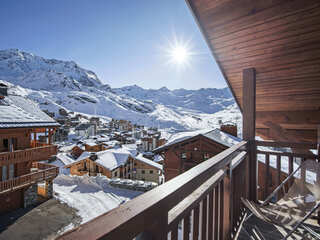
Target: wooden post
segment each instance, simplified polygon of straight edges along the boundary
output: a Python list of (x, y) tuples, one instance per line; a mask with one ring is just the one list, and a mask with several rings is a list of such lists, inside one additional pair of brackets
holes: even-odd
[(256, 148), (255, 144), (256, 114), (256, 73), (254, 68), (243, 69), (243, 101), (242, 105), (243, 115), (243, 139), (248, 141), (248, 163), (249, 185), (249, 199), (257, 202), (257, 169)]
[[(318, 138), (317, 143), (318, 141), (318, 147), (317, 145), (318, 149), (317, 147), (318, 153), (318, 164), (320, 161), (320, 123), (318, 126), (318, 132), (317, 136)], [(318, 211), (318, 223), (320, 226), (320, 211)]]
[(318, 125), (317, 138), (317, 144), (318, 156), (318, 160), (320, 163), (320, 124)]
[(51, 129), (49, 129), (48, 138), (48, 144), (50, 144), (51, 146), (52, 142), (52, 134), (53, 130)]

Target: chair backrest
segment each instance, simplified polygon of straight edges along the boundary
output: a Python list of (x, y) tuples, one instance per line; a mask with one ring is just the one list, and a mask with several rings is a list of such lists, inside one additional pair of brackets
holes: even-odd
[(283, 198), (283, 199), (287, 200), (291, 199), (301, 199), (304, 203), (308, 203), (320, 201), (320, 163), (314, 160), (306, 160), (301, 163), (301, 168), (298, 172), (294, 177), (294, 182), (293, 184)]

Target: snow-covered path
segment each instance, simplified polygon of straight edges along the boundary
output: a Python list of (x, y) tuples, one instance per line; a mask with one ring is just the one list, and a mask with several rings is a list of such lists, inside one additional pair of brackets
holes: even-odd
[(59, 175), (54, 181), (54, 185), (55, 197), (61, 201), (78, 210), (78, 214), (82, 219), (82, 224), (102, 214), (107, 212), (125, 202), (143, 193), (129, 190), (114, 188), (110, 186), (106, 177), (102, 176), (93, 177), (81, 176)]

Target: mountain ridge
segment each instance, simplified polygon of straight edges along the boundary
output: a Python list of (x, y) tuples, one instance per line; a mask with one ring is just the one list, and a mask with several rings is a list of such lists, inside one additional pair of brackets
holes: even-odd
[(216, 89), (218, 88), (202, 88), (198, 90), (177, 89), (171, 90), (165, 87), (157, 89), (145, 89), (136, 85), (127, 86), (119, 88), (113, 88), (109, 85), (102, 82), (94, 72), (83, 68), (73, 61), (67, 61), (52, 59), (48, 59), (16, 49), (11, 49), (7, 50), (0, 50), (0, 79), (1, 79), (11, 84), (12, 92), (28, 97), (38, 103), (43, 110), (47, 110), (58, 114), (60, 108), (70, 111), (79, 112), (87, 114), (103, 116), (107, 118), (127, 119), (137, 123), (152, 126), (156, 124), (165, 127), (173, 127), (179, 129), (197, 129), (216, 125), (216, 119), (211, 115), (229, 108), (233, 109), (237, 109), (231, 94), (228, 88)]

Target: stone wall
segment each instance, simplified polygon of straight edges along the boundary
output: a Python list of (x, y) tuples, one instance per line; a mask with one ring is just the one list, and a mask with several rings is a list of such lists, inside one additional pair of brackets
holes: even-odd
[(49, 181), (51, 180), (47, 181), (46, 182), (46, 191), (47, 189), (46, 193), (47, 191), (47, 196), (48, 198), (52, 198), (53, 196), (53, 181)]
[(33, 205), (37, 204), (38, 200), (38, 185), (36, 184), (34, 184), (32, 185), (24, 191), (24, 206), (25, 208)]

